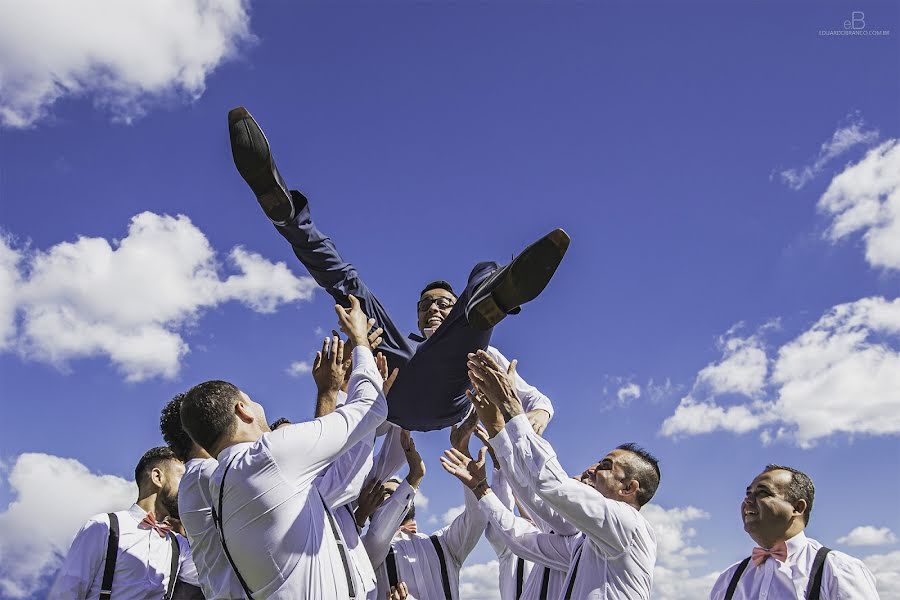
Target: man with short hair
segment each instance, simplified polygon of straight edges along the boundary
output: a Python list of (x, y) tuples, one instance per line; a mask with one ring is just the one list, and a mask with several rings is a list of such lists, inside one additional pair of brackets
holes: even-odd
[(656, 532), (639, 511), (654, 495), (660, 480), (658, 461), (649, 453), (634, 444), (624, 444), (610, 452), (593, 467), (589, 485), (570, 477), (561, 466), (551, 445), (533, 432), (515, 392), (514, 377), (516, 361), (504, 370), (483, 350), (469, 356), (469, 374), (476, 392), (469, 395), (491, 437), (490, 443), (508, 478), (534, 490), (535, 494), (582, 533), (576, 536), (541, 533), (533, 527), (526, 531), (517, 530), (524, 520), (518, 519), (492, 494), (481, 466), (454, 450), (449, 450), (441, 460), (442, 466), (471, 489), (494, 525), (517, 543), (513, 550), (523, 556), (527, 552), (567, 570), (563, 598), (588, 598), (598, 594), (609, 600), (649, 600), (657, 549)]
[[(146, 600), (171, 598), (176, 578), (185, 570), (193, 572), (189, 545), (186, 540), (172, 531), (165, 518), (178, 518), (177, 492), (185, 467), (168, 447), (156, 447), (145, 452), (135, 468), (135, 480), (138, 486), (138, 499), (129, 510), (92, 516), (76, 535), (48, 597), (57, 600), (79, 600), (101, 598)], [(115, 564), (107, 561), (111, 555)]]
[(189, 436), (182, 426), (180, 412), (185, 394), (178, 394), (161, 410), (160, 427), (163, 438), (176, 456), (185, 463), (185, 472), (178, 489), (178, 504), (180, 519), (190, 542), (192, 556), (199, 576), (199, 583), (205, 597), (210, 599), (231, 598), (241, 598), (244, 592), (234, 575), (222, 548), (218, 532), (212, 519), (212, 502), (208, 487), (209, 479), (219, 463), (213, 458)]
[[(405, 581), (410, 597), (425, 600), (457, 600), (459, 596), (459, 575), (463, 564), (481, 537), (487, 520), (478, 508), (475, 498), (468, 489), (464, 488), (464, 511), (447, 526), (429, 535), (419, 532), (415, 518), (414, 497), (426, 470), (411, 437), (405, 435), (403, 442), (410, 470), (406, 480), (402, 482), (389, 481), (384, 484), (386, 496), (382, 504), (374, 514), (363, 540), (377, 575), (379, 596), (385, 597), (392, 586)], [(451, 430), (451, 445), (468, 454), (468, 443), (477, 420), (474, 414), (467, 421)]]
[(831, 550), (804, 534), (813, 506), (815, 490), (812, 480), (803, 472), (790, 467), (770, 464), (748, 486), (740, 508), (744, 529), (757, 544), (751, 556), (733, 565), (720, 575), (710, 593), (710, 600), (756, 600), (763, 597), (772, 600), (875, 600), (879, 597), (874, 576), (861, 561), (844, 553)]
[[(458, 298), (448, 282), (435, 280), (424, 288), (417, 304), (418, 327), (422, 336), (413, 339), (420, 344), (416, 347), (399, 331), (375, 295), (361, 279), (354, 266), (343, 260), (331, 239), (318, 230), (312, 220), (307, 198), (296, 190), (290, 191), (274, 162), (267, 139), (257, 123), (244, 107), (229, 111), (229, 128), (233, 158), (239, 172), (254, 193), (261, 207), (313, 278), (341, 305), (347, 306), (347, 297), (352, 294), (362, 301), (364, 311), (384, 329), (383, 352), (387, 355), (391, 368), (402, 368), (390, 395), (388, 420), (408, 430), (425, 431), (444, 428), (462, 421), (471, 409), (464, 392), (468, 385), (465, 366), (466, 354), (477, 349), (488, 349), (493, 326), (507, 315), (519, 313), (521, 305), (536, 298), (548, 283), (568, 248), (569, 238), (563, 230), (557, 229), (534, 243), (503, 268), (493, 262), (478, 263), (470, 274), (466, 288)], [(522, 399), (536, 430), (541, 433), (553, 414), (548, 399), (520, 379)], [(495, 360), (505, 361), (496, 349), (490, 348)]]
[(352, 347), (352, 370), (348, 386), (348, 401), (329, 414), (311, 421), (288, 425), (270, 432), (263, 407), (235, 386), (224, 381), (208, 381), (191, 388), (181, 404), (181, 421), (193, 440), (219, 461), (209, 483), (210, 500), (225, 553), (247, 597), (258, 599), (344, 599), (366, 587), (359, 570), (348, 555), (346, 543), (314, 480), (339, 456), (373, 434), (386, 417), (387, 408), (382, 389), (382, 379), (368, 344), (369, 323), (356, 298), (351, 295), (349, 310), (336, 305), (340, 325)]

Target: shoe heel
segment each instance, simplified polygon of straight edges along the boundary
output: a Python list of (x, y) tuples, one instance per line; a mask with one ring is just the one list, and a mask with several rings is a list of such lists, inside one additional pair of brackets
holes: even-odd
[(479, 330), (485, 331), (493, 327), (501, 321), (508, 314), (502, 310), (493, 297), (489, 295), (472, 307), (467, 316), (470, 325)]

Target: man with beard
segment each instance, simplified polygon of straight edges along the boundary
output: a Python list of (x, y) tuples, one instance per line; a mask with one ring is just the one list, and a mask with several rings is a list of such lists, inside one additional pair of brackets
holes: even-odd
[(111, 595), (118, 600), (171, 599), (177, 577), (181, 577), (194, 586), (198, 584), (187, 540), (172, 531), (165, 519), (178, 517), (177, 500), (178, 486), (186, 468), (168, 447), (156, 447), (147, 451), (136, 466), (135, 477), (139, 493), (137, 500), (128, 510), (96, 515), (90, 518), (75, 537), (55, 583), (47, 597), (57, 600), (109, 599)]

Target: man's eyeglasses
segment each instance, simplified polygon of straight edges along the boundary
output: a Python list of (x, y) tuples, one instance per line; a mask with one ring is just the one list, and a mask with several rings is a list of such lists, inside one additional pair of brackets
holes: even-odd
[(451, 308), (455, 305), (455, 300), (445, 297), (438, 297), (434, 298), (426, 298), (419, 301), (417, 305), (418, 312), (425, 312), (429, 310), (433, 303), (440, 310), (446, 310)]

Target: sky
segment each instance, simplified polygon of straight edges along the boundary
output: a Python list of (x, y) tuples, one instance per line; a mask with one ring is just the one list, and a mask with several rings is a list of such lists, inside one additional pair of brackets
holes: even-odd
[[(662, 485), (645, 512), (661, 540), (653, 599), (705, 598), (717, 574), (751, 552), (738, 513), (745, 486), (770, 462), (801, 468), (818, 489), (808, 535), (863, 559), (878, 578), (882, 598), (900, 598), (900, 467), (900, 5), (892, 2), (392, 3), (84, 0), (80, 3), (3, 1), (0, 28), (0, 398), (0, 598), (42, 598), (76, 530), (91, 514), (127, 508), (136, 496), (132, 470), (143, 451), (160, 443), (158, 412), (173, 395), (209, 378), (231, 380), (265, 406), (268, 416), (310, 419), (316, 392), (308, 364), (335, 321), (332, 300), (311, 281), (234, 169), (227, 136), (227, 110), (244, 104), (263, 126), (285, 179), (308, 196), (313, 215), (403, 328), (415, 331), (415, 301), (424, 282), (445, 278), (461, 289), (474, 262), (507, 259), (543, 234), (562, 226), (573, 239), (568, 254), (544, 294), (494, 330), (493, 344), (519, 363), (519, 373), (551, 398), (557, 412), (546, 433), (565, 468), (577, 473), (622, 442), (639, 442), (661, 458)], [(462, 491), (436, 460), (447, 444), (447, 431), (416, 435), (428, 469), (418, 507), (422, 529), (438, 529), (461, 509)], [(462, 570), (462, 596), (476, 600), (497, 599), (493, 550), (482, 540)]]

